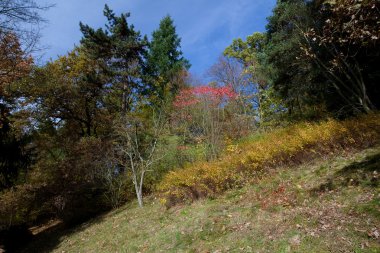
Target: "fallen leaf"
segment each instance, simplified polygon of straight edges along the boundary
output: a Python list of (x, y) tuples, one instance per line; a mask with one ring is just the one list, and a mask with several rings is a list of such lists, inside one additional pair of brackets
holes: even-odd
[(300, 235), (296, 235), (292, 237), (289, 241), (290, 244), (295, 245), (300, 245), (301, 241)]

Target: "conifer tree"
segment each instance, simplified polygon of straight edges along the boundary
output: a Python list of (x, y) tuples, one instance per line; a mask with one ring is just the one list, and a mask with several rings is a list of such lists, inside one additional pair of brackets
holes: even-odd
[(180, 86), (180, 82), (178, 78), (181, 74), (183, 70), (188, 70), (190, 67), (189, 61), (183, 57), (183, 53), (180, 49), (181, 40), (177, 34), (172, 18), (168, 15), (161, 20), (159, 28), (152, 33), (152, 40), (149, 46), (148, 61), (149, 74), (154, 77), (150, 81), (153, 86), (153, 93), (158, 99), (162, 99), (169, 94), (175, 94), (178, 90)]
[(142, 38), (140, 32), (135, 30), (134, 26), (129, 24), (127, 20), (130, 16), (130, 13), (124, 13), (118, 16), (105, 4), (104, 14), (108, 21), (105, 29), (99, 29), (95, 30), (87, 25), (80, 23), (80, 28), (83, 34), (81, 42), (85, 51), (92, 59), (97, 59), (102, 67), (102, 71), (104, 78), (104, 82), (112, 84), (112, 98), (110, 102), (115, 105), (115, 111), (120, 109), (124, 114), (131, 109), (136, 98), (144, 88), (141, 81), (142, 73), (144, 69), (144, 57), (145, 59), (147, 41), (146, 37)]

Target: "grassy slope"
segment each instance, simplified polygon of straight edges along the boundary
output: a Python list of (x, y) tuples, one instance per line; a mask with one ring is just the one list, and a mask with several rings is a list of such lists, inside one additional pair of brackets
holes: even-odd
[(380, 229), (380, 147), (331, 159), (317, 161), (294, 168), (283, 168), (270, 172), (254, 184), (239, 190), (233, 190), (214, 200), (207, 199), (198, 201), (190, 205), (177, 207), (167, 210), (154, 199), (148, 199), (144, 209), (137, 208), (135, 202), (61, 235), (53, 234), (44, 236), (30, 245), (26, 252), (43, 252), (43, 250), (57, 252), (380, 252), (380, 242), (378, 236)]

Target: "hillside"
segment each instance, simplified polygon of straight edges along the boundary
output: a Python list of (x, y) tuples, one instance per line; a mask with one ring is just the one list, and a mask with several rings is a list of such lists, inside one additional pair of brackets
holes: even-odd
[(380, 68), (380, 0), (204, 1), (120, 1), (116, 3), (68, 0), (55, 4), (53, 0), (0, 0), (0, 253), (27, 252), (328, 252), (380, 252)]
[(38, 235), (24, 252), (181, 252), (380, 252), (380, 191), (379, 184), (380, 162), (380, 146), (354, 153), (346, 152), (337, 157), (323, 158), (297, 166), (277, 168), (271, 170), (251, 184), (240, 189), (228, 191), (218, 198), (198, 200), (190, 205), (182, 205), (167, 209), (157, 199), (152, 197), (146, 201), (146, 206), (142, 209), (136, 207), (136, 203), (131, 203), (125, 206), (71, 230)]

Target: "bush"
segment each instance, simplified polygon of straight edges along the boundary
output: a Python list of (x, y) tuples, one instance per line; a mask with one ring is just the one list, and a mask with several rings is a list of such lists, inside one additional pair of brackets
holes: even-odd
[(35, 188), (30, 185), (25, 184), (17, 187), (2, 191), (0, 197), (0, 231), (7, 230), (14, 226), (19, 226), (24, 224), (28, 221), (34, 221), (38, 214), (32, 211), (33, 204), (36, 200)]
[(192, 201), (201, 197), (214, 196), (221, 193), (230, 188), (240, 186), (253, 178), (259, 173), (269, 168), (300, 163), (310, 159), (336, 153), (340, 151), (369, 147), (379, 143), (380, 137), (380, 114), (372, 114), (344, 121), (330, 120), (314, 123), (300, 123), (284, 128), (272, 131), (265, 134), (256, 140), (239, 144), (234, 148), (229, 147), (221, 160), (210, 163), (200, 162), (190, 165), (183, 169), (168, 173), (158, 187), (163, 197), (162, 201), (169, 207), (177, 203)]
[(0, 192), (0, 231), (10, 230), (14, 227), (27, 226), (42, 223), (50, 219), (58, 218), (69, 223), (76, 223), (93, 216), (109, 208), (110, 204), (105, 200), (104, 196), (107, 190), (106, 186), (103, 182), (104, 175), (101, 173), (107, 158), (104, 155), (107, 148), (106, 144), (95, 138), (82, 138), (78, 143), (60, 144), (65, 148), (57, 149), (50, 149), (51, 153), (55, 152), (54, 157), (47, 152), (40, 155), (43, 159), (38, 160), (27, 175), (27, 183), (21, 184)]

